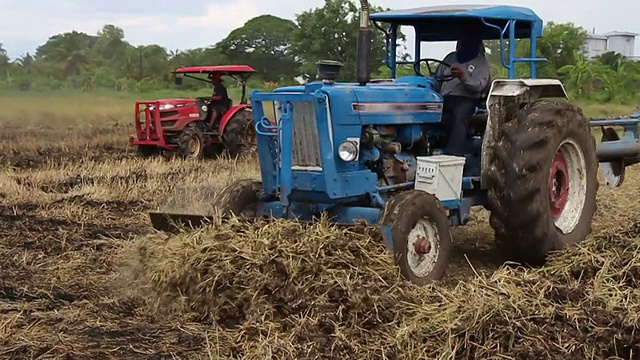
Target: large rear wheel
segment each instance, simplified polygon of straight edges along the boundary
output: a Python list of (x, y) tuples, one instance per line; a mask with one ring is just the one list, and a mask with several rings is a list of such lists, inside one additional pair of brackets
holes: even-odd
[(234, 114), (225, 127), (222, 134), (222, 141), (231, 157), (246, 156), (251, 154), (255, 151), (257, 142), (256, 137), (256, 133), (253, 121), (252, 111), (245, 108)]
[(538, 101), (523, 107), (512, 121), (502, 124), (498, 130), (498, 138), (487, 174), (487, 186), (489, 206), (491, 210), (490, 223), (495, 232), (498, 246), (510, 260), (533, 265), (540, 265), (545, 262), (549, 253), (577, 243), (585, 239), (591, 231), (591, 222), (596, 209), (596, 195), (598, 187), (597, 174), (598, 162), (596, 156), (595, 143), (588, 121), (579, 108), (564, 102)]

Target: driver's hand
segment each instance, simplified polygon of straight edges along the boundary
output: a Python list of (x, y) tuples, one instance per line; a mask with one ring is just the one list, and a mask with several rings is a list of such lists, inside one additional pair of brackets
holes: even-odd
[(462, 68), (458, 65), (453, 65), (451, 68), (451, 72), (452, 76), (456, 77), (456, 78), (460, 79), (464, 76), (464, 72)]

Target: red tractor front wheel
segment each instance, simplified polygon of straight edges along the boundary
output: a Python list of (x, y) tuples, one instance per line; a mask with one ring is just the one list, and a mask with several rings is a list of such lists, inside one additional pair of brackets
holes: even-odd
[(198, 160), (203, 158), (204, 154), (204, 145), (205, 143), (203, 134), (199, 124), (194, 122), (185, 127), (178, 137), (177, 141), (178, 149), (177, 151), (178, 155), (185, 159), (194, 159)]

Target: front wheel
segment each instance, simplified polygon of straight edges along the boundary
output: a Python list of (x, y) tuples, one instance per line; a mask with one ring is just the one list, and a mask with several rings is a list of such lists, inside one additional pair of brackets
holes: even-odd
[(417, 190), (408, 190), (392, 197), (386, 204), (381, 223), (384, 226), (388, 226), (390, 231), (382, 231), (387, 243), (393, 244), (394, 259), (404, 278), (419, 286), (443, 279), (450, 259), (451, 246), (450, 224), (447, 213), (437, 198), (430, 194)]
[(204, 157), (204, 137), (198, 123), (193, 122), (186, 126), (179, 136), (177, 142), (178, 148), (177, 152), (183, 159), (194, 159), (199, 160)]
[(545, 262), (549, 253), (577, 243), (586, 238), (591, 230), (591, 222), (596, 209), (596, 196), (598, 188), (597, 174), (598, 162), (596, 156), (595, 141), (588, 122), (578, 107), (562, 102), (538, 101), (524, 107), (512, 121), (502, 124), (498, 130), (496, 144), (487, 171), (487, 194), (491, 212), (490, 223), (495, 232), (497, 245), (510, 260), (531, 265), (540, 265)]

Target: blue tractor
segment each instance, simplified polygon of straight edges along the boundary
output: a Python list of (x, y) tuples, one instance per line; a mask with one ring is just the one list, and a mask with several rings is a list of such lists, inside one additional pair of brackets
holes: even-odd
[[(328, 220), (341, 224), (364, 222), (378, 226), (404, 277), (415, 284), (425, 284), (444, 277), (452, 247), (450, 228), (468, 223), (472, 206), (483, 206), (491, 212), (490, 220), (498, 246), (511, 260), (531, 264), (544, 263), (550, 251), (561, 249), (585, 239), (590, 232), (596, 204), (598, 162), (606, 162), (607, 183), (615, 187), (621, 183), (624, 167), (639, 157), (637, 118), (589, 122), (579, 108), (561, 100), (549, 100), (567, 97), (563, 84), (557, 79), (536, 79), (536, 63), (546, 59), (536, 58), (536, 40), (542, 36), (543, 22), (531, 9), (511, 6), (445, 6), (383, 12), (369, 15), (368, 1), (361, 0), (361, 17), (358, 47), (357, 83), (336, 82), (342, 64), (331, 61), (320, 61), (318, 69), (319, 80), (304, 85), (279, 88), (272, 92), (251, 92), (262, 180), (237, 181), (219, 192), (215, 203), (222, 216), (291, 218), (309, 222), (326, 214)], [(416, 36), (415, 53), (420, 55), (422, 42), (455, 40), (458, 28), (472, 22), (482, 24), (482, 38), (500, 40), (503, 64), (508, 70), (509, 78), (493, 80), (486, 98), (478, 102), (467, 139), (467, 154), (462, 158), (442, 154), (447, 135), (443, 128), (443, 97), (435, 90), (438, 79), (434, 72), (422, 75), (420, 64), (426, 61), (448, 65), (437, 59), (420, 59), (414, 63), (415, 74), (396, 78), (396, 39), (400, 26), (414, 27)], [(385, 34), (392, 79), (371, 80), (368, 67), (372, 29), (368, 26), (371, 21)], [(166, 231), (177, 225), (200, 226), (213, 217), (155, 212), (150, 214), (153, 227)], [(606, 129), (604, 143), (597, 148), (590, 126), (622, 125), (628, 128), (623, 141), (613, 129)], [(515, 57), (515, 38), (531, 39), (531, 55), (527, 58)], [(530, 79), (514, 79), (516, 62), (530, 63)]]

